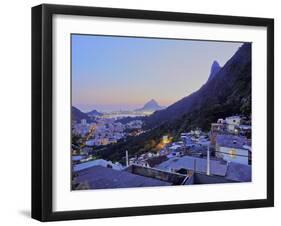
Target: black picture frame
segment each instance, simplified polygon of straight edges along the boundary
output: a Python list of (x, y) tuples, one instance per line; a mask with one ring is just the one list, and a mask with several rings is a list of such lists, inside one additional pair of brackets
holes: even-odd
[[(128, 216), (158, 214), (218, 210), (239, 209), (246, 208), (269, 207), (274, 206), (274, 20), (266, 18), (240, 17), (234, 16), (208, 15), (171, 12), (152, 11), (125, 9), (57, 5), (43, 4), (32, 8), (32, 218), (42, 221), (71, 220), (76, 219), (118, 217)], [(52, 210), (53, 195), (52, 190), (52, 113), (53, 107), (52, 80), (52, 19), (54, 14), (74, 15), (137, 19), (190, 22), (230, 25), (237, 25), (258, 26), (267, 28), (267, 151), (267, 198), (254, 200), (217, 202), (186, 204), (175, 204), (155, 206), (87, 210), (79, 210), (56, 212)]]

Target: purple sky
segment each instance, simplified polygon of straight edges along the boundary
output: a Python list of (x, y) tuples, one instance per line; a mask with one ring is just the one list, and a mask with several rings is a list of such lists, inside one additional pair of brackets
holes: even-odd
[(100, 111), (129, 110), (137, 108), (142, 106), (151, 99), (155, 99), (160, 105), (167, 106), (197, 90), (208, 78), (211, 66), (214, 60), (217, 60), (222, 67), (243, 43), (181, 40), (141, 38), (85, 35), (72, 35), (72, 105), (77, 107), (83, 111), (95, 109)]

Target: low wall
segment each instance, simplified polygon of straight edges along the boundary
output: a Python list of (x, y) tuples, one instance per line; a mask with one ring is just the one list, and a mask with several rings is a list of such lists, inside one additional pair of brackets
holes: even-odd
[(186, 176), (184, 175), (170, 172), (162, 171), (157, 169), (144, 167), (136, 165), (132, 165), (125, 169), (125, 170), (134, 174), (136, 174), (142, 176), (153, 178), (168, 182), (172, 183), (174, 185), (179, 185), (182, 183)]
[(229, 183), (234, 182), (229, 180), (228, 180), (221, 176), (217, 176), (213, 175), (209, 176), (205, 174), (201, 173), (195, 173), (194, 176), (194, 184), (210, 184), (225, 183)]

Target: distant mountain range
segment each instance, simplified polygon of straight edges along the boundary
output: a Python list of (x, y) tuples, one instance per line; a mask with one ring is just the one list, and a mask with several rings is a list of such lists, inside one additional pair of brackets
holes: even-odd
[(90, 117), (85, 113), (81, 111), (77, 108), (73, 106), (72, 107), (72, 111), (71, 109), (72, 115), (72, 120), (78, 122), (79, 122), (83, 119), (87, 119), (85, 120), (90, 121)]
[[(91, 111), (87, 112), (83, 112), (76, 107), (72, 106), (72, 120), (79, 122), (83, 119), (86, 119), (88, 122), (93, 121), (94, 118), (98, 116), (102, 116), (104, 114), (94, 109)], [(164, 109), (166, 107), (161, 106), (153, 99), (148, 102), (141, 108), (140, 109), (136, 109), (135, 111), (142, 112), (155, 112), (155, 111)], [(126, 114), (131, 111), (123, 111), (127, 113)]]
[(73, 106), (72, 107), (72, 120), (79, 122), (83, 119), (86, 119), (88, 123), (89, 122), (92, 121), (93, 117), (97, 116), (101, 116), (103, 114), (97, 111), (98, 110), (93, 110), (89, 112), (85, 113), (80, 110), (77, 108)]
[(142, 108), (138, 109), (134, 110), (136, 111), (143, 112), (153, 112), (164, 109), (165, 108), (164, 106), (160, 106), (154, 99), (152, 99), (146, 103)]
[(86, 113), (88, 116), (93, 117), (98, 116), (102, 116), (103, 114), (94, 109), (94, 110), (91, 111)]

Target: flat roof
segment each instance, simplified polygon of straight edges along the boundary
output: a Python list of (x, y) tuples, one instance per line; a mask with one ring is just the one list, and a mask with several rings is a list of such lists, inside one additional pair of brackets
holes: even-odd
[(77, 161), (81, 160), (82, 159), (86, 157), (83, 155), (73, 155), (72, 158), (72, 160)]
[(117, 188), (122, 188), (141, 187), (164, 186), (172, 185), (171, 183), (152, 178), (138, 175), (125, 171), (120, 171), (100, 166), (96, 166), (77, 172), (78, 175), (75, 180), (79, 183), (86, 182), (90, 187), (90, 189), (96, 189)]
[(247, 138), (242, 136), (232, 135), (220, 134), (222, 135), (217, 135), (216, 140), (216, 142), (219, 146), (226, 147), (234, 148), (245, 149), (243, 146), (245, 145), (249, 145), (250, 147), (250, 142)]
[(93, 160), (86, 162), (75, 165), (74, 165), (73, 169), (75, 173), (76, 172), (89, 168), (90, 168), (94, 166), (101, 166), (106, 167), (108, 165), (112, 166), (113, 169), (117, 170), (121, 170), (123, 166), (115, 164), (110, 161), (109, 161), (102, 159), (95, 159), (97, 160)]
[(233, 181), (244, 182), (251, 182), (252, 180), (252, 169), (250, 165), (247, 165), (233, 162), (229, 162), (225, 178)]
[(229, 119), (238, 118), (242, 118), (239, 116), (230, 116), (225, 118), (225, 119)]
[[(182, 157), (174, 157), (164, 162), (163, 162), (157, 166), (155, 166), (155, 168), (163, 170), (168, 171), (172, 168), (178, 170), (183, 168), (185, 169), (194, 170), (196, 163), (196, 171), (206, 173), (207, 169), (207, 159), (200, 158), (189, 156), (184, 156)], [(221, 161), (215, 160), (210, 160), (210, 173), (214, 175), (225, 176), (227, 168), (227, 164), (222, 164)]]

